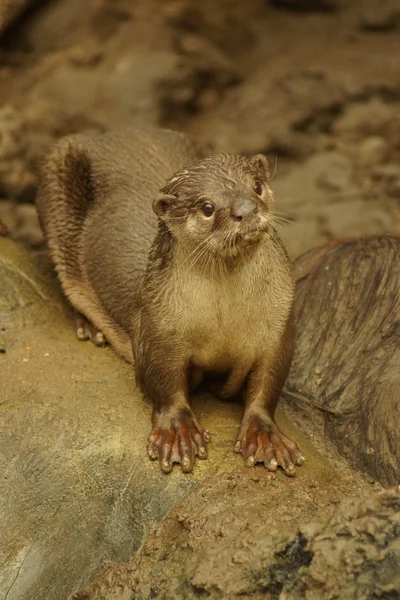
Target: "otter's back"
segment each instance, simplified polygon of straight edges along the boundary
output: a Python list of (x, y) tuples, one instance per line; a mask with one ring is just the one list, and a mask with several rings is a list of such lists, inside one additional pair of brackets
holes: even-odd
[(152, 203), (167, 180), (176, 171), (191, 164), (206, 154), (205, 150), (187, 135), (167, 130), (137, 129), (130, 128), (122, 132), (107, 133), (84, 141), (84, 146), (90, 158), (94, 189), (93, 201), (86, 218), (82, 237), (81, 262), (85, 277), (95, 289), (104, 309), (125, 329), (129, 329), (133, 311), (137, 305), (137, 293), (140, 281), (147, 264), (148, 253), (157, 231), (157, 219), (152, 209)]

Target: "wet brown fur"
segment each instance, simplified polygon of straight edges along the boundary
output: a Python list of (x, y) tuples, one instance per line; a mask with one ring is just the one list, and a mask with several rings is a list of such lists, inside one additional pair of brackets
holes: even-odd
[[(273, 196), (268, 184), (268, 172), (265, 159), (226, 155), (204, 156), (207, 152), (185, 135), (163, 130), (128, 130), (121, 133), (111, 133), (91, 138), (76, 136), (61, 140), (45, 159), (37, 202), (39, 215), (62, 286), (73, 306), (90, 320), (125, 359), (135, 363), (137, 380), (157, 411), (171, 405), (186, 410), (189, 386), (199, 383), (208, 372), (223, 373), (227, 378), (219, 392), (224, 398), (243, 392), (248, 416), (265, 408), (272, 419), (291, 362), (294, 336), (292, 310), (294, 288), (290, 261), (272, 223)], [(255, 243), (236, 243), (223, 232), (231, 223), (231, 208), (235, 203), (250, 202), (261, 213), (249, 221), (259, 220), (262, 240)], [(199, 252), (199, 205), (209, 199), (216, 203), (217, 208), (204, 253)], [(261, 200), (251, 189), (256, 178), (264, 185)], [(237, 231), (247, 233), (245, 222), (237, 226)]]
[[(135, 308), (142, 275), (146, 267), (149, 249), (157, 231), (157, 223), (151, 208), (152, 201), (167, 178), (175, 170), (202, 157), (202, 149), (180, 133), (160, 131), (155, 141), (153, 131), (128, 129), (91, 138), (77, 135), (62, 139), (48, 154), (42, 164), (39, 190), (36, 203), (40, 222), (45, 234), (51, 255), (64, 291), (74, 307), (91, 321), (105, 336), (118, 353), (129, 362), (133, 361), (129, 322)], [(138, 219), (138, 226), (130, 231), (126, 227), (121, 231), (119, 224), (130, 223), (132, 218)], [(132, 198), (137, 201), (133, 207)]]

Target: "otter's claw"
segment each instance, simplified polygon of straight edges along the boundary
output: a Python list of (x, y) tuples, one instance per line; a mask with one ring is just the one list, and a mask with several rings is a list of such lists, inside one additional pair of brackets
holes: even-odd
[(150, 459), (154, 460), (158, 459), (163, 472), (168, 473), (171, 471), (174, 463), (180, 463), (183, 472), (190, 472), (193, 468), (195, 457), (197, 456), (201, 459), (207, 459), (207, 448), (206, 446), (210, 439), (208, 434), (200, 425), (189, 408), (177, 410), (173, 408), (165, 410), (153, 412), (153, 429), (149, 437), (147, 450)]
[(81, 314), (77, 312), (76, 319), (76, 332), (77, 336), (80, 341), (84, 341), (89, 340), (97, 346), (104, 347), (107, 343), (106, 339), (103, 333), (100, 331)]
[(263, 463), (266, 468), (271, 471), (276, 471), (278, 466), (281, 467), (287, 476), (295, 476), (295, 466), (300, 466), (305, 460), (296, 443), (291, 440), (282, 434), (274, 421), (266, 415), (244, 415), (235, 447), (235, 452), (242, 453), (247, 466), (254, 466), (258, 463)]

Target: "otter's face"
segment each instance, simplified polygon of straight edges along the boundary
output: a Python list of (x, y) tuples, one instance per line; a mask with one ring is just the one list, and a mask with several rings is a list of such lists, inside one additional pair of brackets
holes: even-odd
[(274, 204), (273, 195), (269, 185), (269, 173), (267, 159), (262, 155), (256, 155), (252, 160), (240, 156), (220, 154), (204, 159), (191, 168), (176, 173), (161, 190), (165, 195), (155, 201), (153, 207), (157, 215), (165, 224), (179, 244), (186, 246), (191, 251), (198, 249), (199, 253), (206, 255), (212, 253), (215, 257), (234, 256), (244, 248), (261, 242), (266, 238), (271, 225)]

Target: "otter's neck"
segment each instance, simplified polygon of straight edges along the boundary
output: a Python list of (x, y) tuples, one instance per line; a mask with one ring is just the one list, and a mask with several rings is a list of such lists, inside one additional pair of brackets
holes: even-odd
[(201, 255), (196, 246), (183, 246), (179, 244), (164, 223), (160, 220), (157, 233), (150, 251), (146, 278), (160, 278), (169, 277), (174, 270), (196, 271), (208, 276), (212, 273), (213, 278), (225, 278), (240, 272), (243, 268), (248, 269), (251, 263), (257, 264), (273, 257), (280, 263), (289, 261), (285, 250), (281, 241), (275, 230), (271, 229), (269, 239), (261, 243), (238, 249), (237, 253), (231, 254), (221, 257), (210, 254)]
[(168, 268), (172, 261), (176, 245), (176, 241), (169, 230), (163, 222), (159, 221), (157, 234), (153, 242), (149, 255), (147, 271), (163, 271)]

